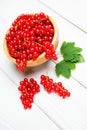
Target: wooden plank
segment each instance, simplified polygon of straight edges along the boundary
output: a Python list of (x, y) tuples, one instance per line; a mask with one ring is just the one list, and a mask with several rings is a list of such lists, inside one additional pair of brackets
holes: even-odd
[[(62, 77), (57, 78), (55, 74), (54, 67), (56, 65), (50, 62), (48, 62), (42, 66), (36, 67), (31, 70), (33, 78), (34, 77), (39, 83), (40, 81), (40, 75), (43, 74), (48, 75), (54, 79), (54, 81), (58, 82), (61, 81), (67, 90), (68, 89), (71, 93), (71, 97), (69, 98), (63, 99), (55, 94), (47, 94), (47, 92), (41, 86), (41, 91), (40, 95), (37, 95), (38, 98), (35, 101), (42, 110), (49, 115), (52, 120), (54, 120), (55, 124), (60, 124), (61, 128), (61, 129), (66, 130), (70, 130), (70, 129), (74, 130), (76, 129), (80, 130), (84, 129), (85, 130), (87, 127), (87, 122), (86, 118), (87, 114), (87, 101), (86, 103), (87, 97), (87, 90), (84, 89), (81, 85), (71, 78), (70, 80), (65, 79)], [(45, 67), (45, 71), (44, 69)]]
[(81, 1), (77, 0), (72, 0), (74, 1), (66, 0), (67, 1), (61, 0), (62, 1), (58, 0), (54, 0), (56, 1), (51, 0), (45, 1), (47, 0), (42, 1), (44, 0), (40, 0), (42, 4), (43, 2), (45, 5), (46, 6), (47, 6), (53, 10), (59, 15), (65, 19), (69, 22), (73, 24), (86, 33), (87, 33), (87, 19), (86, 15), (87, 9), (86, 4), (87, 6), (86, 1), (87, 0), (79, 0)]
[[(72, 76), (77, 80), (79, 79), (80, 83), (83, 84), (84, 87), (87, 88), (87, 83), (86, 81), (87, 73), (85, 73), (85, 76), (82, 75), (84, 75), (84, 71), (86, 72), (87, 70), (87, 66), (86, 68), (87, 62), (87, 49), (86, 44), (87, 38), (86, 34), (85, 34), (81, 31), (77, 29), (77, 28), (72, 25), (68, 23), (57, 15), (50, 10), (48, 8), (48, 14), (52, 16), (55, 20), (58, 26), (59, 30), (59, 44), (57, 50), (59, 58), (57, 62), (56, 60), (56, 64), (60, 59), (61, 61), (61, 57), (59, 51), (61, 45), (64, 40), (67, 41), (71, 41), (76, 42), (76, 46), (78, 46), (82, 48), (83, 49), (82, 53), (85, 59), (85, 62), (77, 65), (76, 70), (72, 72)], [(3, 39), (5, 34), (7, 30), (8, 27), (9, 29), (9, 25), (8, 21), (7, 23), (5, 22), (7, 19), (3, 22), (2, 20), (1, 23), (1, 30), (2, 30), (0, 38), (2, 42), (2, 44), (0, 50), (0, 51), (5, 58), (5, 56), (3, 50)], [(37, 5), (43, 8), (46, 8), (42, 5), (38, 5), (40, 4)]]
[(6, 126), (8, 126), (9, 130), (11, 128), (13, 130), (29, 130), (29, 129), (33, 130), (37, 129), (38, 130), (50, 129), (51, 130), (59, 130), (59, 128), (54, 124), (52, 122), (43, 112), (39, 109), (38, 108), (35, 104), (36, 103), (33, 103), (32, 108), (31, 110), (24, 110), (24, 109), (19, 98), (20, 94), (18, 90), (16, 85), (11, 82), (8, 78), (2, 71), (1, 69), (0, 72), (0, 119), (2, 124)]
[[(67, 130), (71, 130), (69, 129), (76, 130), (74, 129), (83, 130), (81, 129), (85, 130), (87, 127), (87, 123), (86, 119), (87, 113), (87, 102), (86, 104), (87, 94), (86, 89), (85, 89), (77, 82), (72, 78), (69, 80), (66, 79), (62, 77), (57, 78), (54, 70), (55, 69), (55, 65), (52, 61), (48, 62), (47, 63), (40, 66), (31, 68), (26, 74), (22, 74), (18, 72), (15, 68), (14, 64), (10, 62), (4, 54), (3, 49), (3, 47), (1, 47), (0, 50), (0, 68), (12, 82), (16, 85), (18, 85), (19, 81), (25, 77), (29, 77), (27, 78), (34, 77), (39, 83), (40, 75), (43, 74), (41, 73), (50, 75), (55, 81), (61, 81), (63, 82), (65, 87), (71, 92), (71, 97), (64, 100), (61, 99), (61, 98), (54, 94), (48, 95), (43, 88), (42, 86), (41, 89), (41, 93), (37, 95), (35, 99), (35, 103), (42, 112), (46, 114), (50, 119), (52, 121), (58, 126), (61, 128), (59, 129)], [(13, 10), (10, 9), (10, 4), (7, 5), (8, 9), (7, 16), (5, 11), (4, 14), (6, 15), (1, 16), (6, 20), (8, 25), (4, 27), (5, 20), (0, 28), (5, 31), (1, 32), (0, 40), (3, 41), (3, 36), (5, 33), (7, 26), (9, 26), (9, 23), (21, 12), (23, 8), (24, 8), (24, 13), (25, 12), (28, 12), (29, 9), (34, 12), (35, 11), (44, 11), (53, 17), (57, 23), (59, 28), (60, 36), (60, 40), (58, 50), (57, 50), (59, 55), (59, 49), (61, 45), (62, 41), (66, 40), (67, 41), (75, 41), (77, 46), (79, 46), (83, 48), (83, 54), (86, 60), (86, 43), (87, 39), (86, 34), (85, 34), (72, 25), (68, 23), (68, 22), (61, 18), (56, 14), (52, 11), (39, 3), (35, 2), (30, 2), (30, 6), (28, 3), (28, 9), (23, 7), (25, 7), (25, 5), (27, 6), (24, 2), (24, 6), (21, 6), (19, 10), (17, 7), (17, 13), (14, 9), (19, 2), (15, 4), (14, 4)], [(86, 63), (86, 62), (79, 65), (78, 66), (78, 73), (75, 70), (73, 76), (76, 78), (78, 74), (81, 78), (81, 75), (85, 75), (83, 71), (80, 71), (79, 66), (81, 66), (82, 70), (84, 66), (86, 67)], [(83, 83), (86, 83), (86, 78), (87, 76), (84, 77), (85, 81)], [(82, 83), (83, 80), (82, 78), (79, 82)], [(31, 7), (32, 4), (34, 8), (31, 9), (32, 5)], [(17, 88), (15, 88), (15, 91), (17, 91)], [(36, 8), (39, 7), (40, 7), (40, 9)], [(60, 56), (59, 59), (60, 60), (61, 60)], [(86, 68), (85, 69), (84, 67), (85, 71), (86, 71)], [(11, 20), (10, 18), (11, 16)]]
[[(86, 101), (87, 97), (87, 91), (79, 84), (74, 80), (72, 78), (69, 80), (65, 79), (62, 77), (57, 78), (54, 70), (55, 64), (50, 61), (51, 62), (48, 62), (43, 65), (37, 67), (31, 68), (31, 73), (27, 73), (26, 76), (27, 78), (31, 77), (35, 78), (38, 82), (39, 84), (40, 82), (40, 75), (43, 74), (47, 74), (54, 79), (54, 81), (58, 82), (59, 81), (63, 82), (64, 86), (71, 92), (71, 97), (64, 100), (58, 96), (54, 94), (47, 94), (43, 88), (44, 87), (41, 87), (41, 91), (37, 96), (36, 94), (35, 103), (56, 125), (60, 126), (61, 129), (65, 129), (67, 130), (72, 128), (73, 130), (76, 129), (83, 130), (81, 129), (87, 128), (87, 122), (86, 118), (87, 112), (87, 105)], [(16, 73), (16, 71), (14, 71), (8, 69), (9, 77), (15, 84), (18, 84), (21, 79), (22, 79), (21, 76)], [(11, 79), (11, 78), (13, 74), (13, 78)], [(24, 77), (25, 77), (25, 75), (21, 75)], [(11, 71), (13, 72), (11, 74)]]

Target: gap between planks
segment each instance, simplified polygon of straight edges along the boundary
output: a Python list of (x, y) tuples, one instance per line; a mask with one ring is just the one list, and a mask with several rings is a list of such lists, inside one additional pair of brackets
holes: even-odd
[[(33, 102), (42, 113), (55, 125), (58, 129), (63, 130), (61, 126), (52, 119), (51, 116), (48, 115), (37, 103)], [(16, 82), (3, 70), (4, 69), (0, 67), (0, 70), (3, 74), (4, 72), (4, 74), (14, 85), (18, 86)], [(32, 75), (31, 72), (30, 75)]]
[[(87, 84), (82, 82), (83, 81), (79, 81), (75, 76), (71, 75), (72, 80), (73, 79), (81, 85), (81, 87), (82, 87), (87, 90)], [(50, 60), (55, 64), (56, 66), (56, 62), (54, 60)], [(75, 71), (75, 70), (74, 69), (74, 71)]]
[(56, 14), (63, 19), (74, 26), (75, 27), (77, 28), (84, 33), (87, 34), (87, 31), (84, 30), (71, 21), (65, 17), (61, 14), (59, 13), (55, 10), (41, 1), (41, 0), (38, 1), (45, 6)]

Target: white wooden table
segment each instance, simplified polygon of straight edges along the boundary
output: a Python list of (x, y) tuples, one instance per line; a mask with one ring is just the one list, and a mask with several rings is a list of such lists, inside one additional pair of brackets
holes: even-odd
[[(87, 14), (86, 16), (87, 10), (87, 5), (86, 0), (65, 0), (67, 1), (61, 0), (25, 0), (0, 0), (0, 130), (87, 130)], [(25, 75), (16, 70), (15, 66), (12, 62), (8, 60), (4, 53), (3, 48), (3, 42), (4, 36), (7, 30), (10, 26), (14, 19), (19, 15), (25, 13), (31, 13), (33, 12), (44, 12), (54, 18), (58, 26), (59, 30), (59, 45), (57, 51), (58, 52), (63, 41), (72, 41), (76, 42), (76, 46), (78, 46), (82, 48), (83, 49), (82, 53), (85, 59), (85, 63), (78, 64), (77, 63), (76, 68), (72, 73), (71, 79), (67, 79), (63, 77), (62, 76), (58, 78), (55, 73), (54, 68), (55, 68), (55, 64), (52, 60), (38, 67), (31, 68), (31, 73)], [(45, 74), (47, 73), (56, 81), (61, 81), (71, 93), (71, 96), (68, 98), (63, 100), (63, 99), (59, 97), (54, 94), (47, 94), (47, 92), (42, 88), (41, 87), (41, 92), (35, 96), (33, 105), (31, 110), (24, 110), (22, 105), (19, 99), (20, 93), (19, 95), (18, 87), (19, 81), (26, 77), (30, 78), (33, 77), (39, 82), (39, 77), (41, 74)]]

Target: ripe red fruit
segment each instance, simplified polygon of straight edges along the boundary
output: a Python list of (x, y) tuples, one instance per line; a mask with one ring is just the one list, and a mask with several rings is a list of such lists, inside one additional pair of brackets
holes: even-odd
[(30, 14), (23, 14), (17, 17), (12, 24), (12, 25), (5, 37), (7, 44), (9, 52), (9, 53), (12, 57), (16, 59), (16, 64), (17, 69), (18, 69), (23, 72), (25, 69), (27, 65), (27, 61), (32, 60), (36, 60), (38, 56), (45, 52), (45, 56), (48, 60), (49, 59), (57, 60), (57, 57), (54, 50), (54, 46), (51, 44), (54, 34), (54, 29), (52, 23), (50, 21), (48, 16), (41, 12), (41, 13), (29, 15)]
[(45, 90), (49, 93), (53, 92), (64, 98), (67, 97), (71, 96), (70, 95), (70, 92), (66, 89), (64, 88), (61, 82), (56, 83), (55, 81), (54, 83), (52, 78), (49, 78), (49, 76), (41, 75), (41, 77), (39, 78), (41, 78), (40, 82), (43, 86)]
[(20, 81), (20, 86), (19, 84), (18, 90), (19, 90), (21, 94), (20, 99), (21, 100), (23, 105), (25, 109), (29, 108), (29, 110), (32, 106), (33, 100), (34, 102), (34, 97), (36, 93), (40, 92), (40, 87), (36, 81), (32, 78), (31, 77), (29, 81), (27, 78), (24, 78), (24, 80)]

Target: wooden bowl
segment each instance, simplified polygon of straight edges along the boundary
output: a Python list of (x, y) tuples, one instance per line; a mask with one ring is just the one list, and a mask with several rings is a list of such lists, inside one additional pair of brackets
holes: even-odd
[[(54, 46), (55, 51), (58, 45), (59, 39), (59, 34), (58, 30), (57, 25), (53, 18), (49, 16), (49, 18), (53, 26), (54, 30), (54, 36), (52, 42), (52, 43)], [(47, 61), (48, 59), (45, 58), (45, 52), (44, 52), (39, 56), (38, 56), (36, 60), (31, 60), (27, 61), (27, 68), (28, 66), (31, 67), (36, 66), (41, 64)], [(16, 64), (16, 59), (12, 57), (11, 56), (9, 53), (8, 46), (7, 48), (7, 43), (5, 39), (5, 37), (3, 43), (4, 51), (6, 55), (10, 60)]]

